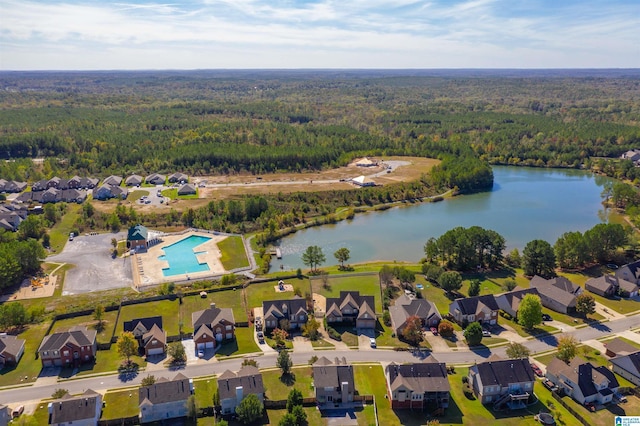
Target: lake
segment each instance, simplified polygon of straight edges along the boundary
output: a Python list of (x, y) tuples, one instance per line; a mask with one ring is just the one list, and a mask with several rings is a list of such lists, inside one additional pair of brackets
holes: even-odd
[(430, 237), (438, 237), (448, 230), (458, 226), (469, 227), (475, 225), (494, 230), (503, 236), (509, 249), (516, 248), (520, 250), (531, 240), (544, 239), (553, 245), (559, 236), (568, 231), (584, 231), (606, 220), (607, 213), (603, 208), (601, 194), (608, 179), (579, 170), (548, 169), (496, 166), (494, 170), (494, 187), (492, 191), (478, 194), (460, 196), (437, 203), (425, 203), (396, 207), (383, 211), (357, 214), (354, 219), (335, 224), (305, 229), (282, 239), (280, 245), (283, 259), (273, 259), (271, 270), (288, 269), (306, 268), (300, 258), (308, 246), (317, 245), (321, 247), (326, 258), (325, 265), (338, 264), (333, 254), (340, 247), (349, 248), (351, 256), (349, 263), (354, 263), (377, 260), (400, 260), (416, 262), (424, 256), (423, 246)]

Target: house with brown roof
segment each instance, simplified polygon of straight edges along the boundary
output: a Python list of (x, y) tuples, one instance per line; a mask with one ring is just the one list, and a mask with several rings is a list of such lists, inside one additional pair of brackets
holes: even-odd
[(638, 351), (639, 349), (632, 345), (621, 339), (617, 337), (603, 344), (606, 348), (606, 355), (610, 357), (623, 356)]
[(417, 316), (422, 322), (423, 327), (437, 327), (442, 318), (435, 304), (425, 299), (412, 299), (404, 294), (395, 300), (394, 305), (389, 307), (389, 311), (393, 330), (397, 336), (401, 336), (403, 331), (407, 324), (407, 320), (413, 316)]
[(513, 318), (517, 318), (517, 313), (520, 304), (523, 298), (527, 294), (531, 294), (538, 295), (537, 289), (533, 288), (524, 289), (519, 288), (514, 289), (514, 290), (494, 296), (499, 309), (507, 313), (513, 317)]
[(320, 408), (333, 408), (338, 407), (344, 404), (352, 403), (355, 391), (353, 366), (347, 363), (345, 358), (340, 359), (336, 358), (334, 363), (323, 356), (314, 363), (312, 368), (313, 372), (313, 381), (317, 403)]
[(583, 292), (582, 288), (564, 277), (557, 277), (550, 279), (546, 279), (536, 275), (530, 281), (530, 287), (536, 288), (541, 299), (542, 305), (557, 312), (564, 313), (570, 313), (575, 311), (576, 298)]
[(637, 386), (640, 386), (640, 351), (635, 351), (635, 352), (617, 356), (610, 360), (612, 366), (613, 372), (625, 378)]
[(211, 303), (209, 308), (204, 310), (198, 311), (192, 313), (192, 323), (194, 330), (193, 338), (197, 350), (214, 349), (220, 345), (224, 340), (231, 340), (235, 338), (235, 322), (233, 312), (231, 308), (218, 308), (215, 303)]
[(329, 325), (338, 324), (353, 324), (356, 328), (363, 329), (374, 329), (377, 321), (376, 317), (374, 296), (361, 296), (359, 291), (341, 291), (339, 298), (326, 298), (326, 310), (325, 317)]
[(188, 398), (194, 393), (193, 381), (179, 372), (172, 380), (162, 377), (158, 378), (154, 384), (147, 386), (143, 386), (139, 388), (139, 415), (140, 423), (145, 423), (157, 421), (163, 421), (185, 417), (188, 415), (187, 402)]
[(236, 373), (229, 370), (225, 371), (217, 380), (218, 392), (221, 408), (221, 414), (226, 415), (235, 413), (235, 409), (246, 396), (254, 393), (262, 403), (264, 400), (264, 394), (265, 390), (261, 373), (255, 366), (245, 365)]
[(479, 322), (493, 325), (497, 324), (498, 314), (499, 309), (493, 294), (485, 295), (472, 297), (455, 299), (449, 306), (449, 313), (457, 323), (464, 326), (472, 322)]
[(391, 363), (385, 369), (385, 375), (387, 380), (388, 394), (393, 409), (411, 409), (423, 410), (428, 407), (447, 408), (449, 403), (450, 387), (445, 363), (439, 362), (431, 355), (420, 363), (401, 364)]
[(8, 335), (5, 333), (0, 333), (0, 370), (6, 366), (15, 365), (18, 363), (24, 352), (25, 344), (25, 340), (17, 338), (16, 336)]
[(546, 377), (568, 395), (581, 404), (592, 403), (605, 404), (611, 402), (613, 398), (613, 394), (618, 391), (619, 386), (618, 382), (613, 372), (603, 366), (595, 367), (590, 363), (579, 357), (576, 357), (568, 364), (555, 357), (547, 366), (546, 373)]
[(167, 336), (166, 332), (154, 324), (151, 329), (147, 333), (143, 334), (140, 340), (140, 345), (146, 357), (157, 355), (161, 355), (165, 353), (167, 344)]
[(77, 426), (93, 426), (97, 425), (101, 415), (102, 409), (102, 395), (90, 389), (89, 389), (82, 394), (77, 396), (71, 396), (68, 393), (61, 398), (48, 403), (49, 425), (62, 426), (70, 425)]
[(96, 339), (96, 331), (87, 329), (87, 327), (79, 326), (74, 326), (67, 331), (57, 332), (44, 337), (38, 351), (43, 367), (79, 365), (79, 364), (92, 361), (95, 357), (97, 348)]
[(505, 405), (510, 409), (518, 409), (523, 408), (533, 395), (533, 387), (536, 380), (528, 358), (503, 360), (495, 357), (469, 367), (468, 377), (470, 386), (477, 398), (484, 404), (492, 403), (495, 410), (501, 408)]
[(288, 321), (290, 329), (300, 329), (308, 320), (307, 304), (306, 299), (297, 296), (289, 300), (279, 300), (263, 301), (262, 307), (263, 309), (263, 317), (265, 332), (281, 327), (281, 321), (285, 320)]

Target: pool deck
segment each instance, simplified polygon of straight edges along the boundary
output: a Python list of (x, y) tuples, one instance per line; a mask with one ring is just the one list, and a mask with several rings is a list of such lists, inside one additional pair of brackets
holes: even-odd
[[(134, 256), (132, 268), (134, 277), (134, 284), (137, 288), (151, 285), (155, 285), (167, 282), (175, 282), (180, 281), (205, 279), (221, 275), (227, 272), (220, 261), (221, 253), (217, 245), (221, 241), (228, 237), (222, 235), (208, 234), (204, 232), (191, 231), (182, 234), (170, 235), (166, 235), (162, 236), (162, 242), (154, 246), (150, 247), (146, 253), (139, 253)], [(199, 263), (206, 263), (209, 267), (208, 271), (197, 272), (168, 276), (163, 275), (162, 269), (168, 267), (168, 262), (165, 260), (159, 260), (158, 257), (165, 255), (163, 248), (187, 238), (194, 235), (210, 238), (210, 240), (193, 248), (193, 252), (207, 252), (196, 255)]]

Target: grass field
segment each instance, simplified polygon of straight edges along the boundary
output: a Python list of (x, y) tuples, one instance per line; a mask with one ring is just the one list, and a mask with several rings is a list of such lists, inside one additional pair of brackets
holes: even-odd
[(69, 237), (70, 232), (72, 231), (75, 225), (76, 221), (80, 216), (82, 206), (75, 203), (69, 203), (67, 206), (67, 212), (62, 216), (61, 220), (52, 227), (49, 233), (50, 239), (51, 254), (58, 253), (63, 249)]
[(247, 327), (237, 327), (235, 330), (236, 339), (234, 341), (226, 342), (223, 345), (217, 352), (216, 357), (227, 356), (234, 356), (249, 353), (260, 352), (260, 349), (256, 343), (253, 336), (253, 328)]
[(201, 408), (213, 406), (213, 396), (217, 389), (217, 379), (213, 377), (209, 377), (201, 379), (194, 380), (194, 392), (196, 399), (196, 407)]
[[(397, 417), (391, 408), (390, 401), (385, 398), (386, 394), (386, 381), (382, 367), (379, 365), (354, 365), (354, 370), (355, 388), (360, 395), (374, 395), (378, 411), (378, 420), (380, 425), (396, 425), (400, 424)], [(357, 413), (358, 417), (358, 424), (364, 424), (368, 425), (375, 424), (375, 413), (372, 405)]]
[(263, 383), (266, 389), (266, 397), (273, 400), (279, 400), (286, 399), (290, 391), (295, 388), (301, 392), (304, 398), (315, 396), (315, 392), (312, 386), (312, 367), (308, 366), (296, 367), (292, 368), (290, 376), (282, 377), (282, 373), (279, 369), (275, 369), (262, 372), (263, 379)]
[(341, 291), (359, 291), (361, 295), (374, 296), (376, 313), (382, 313), (382, 303), (380, 291), (379, 279), (377, 274), (373, 275), (361, 276), (341, 276), (335, 277), (329, 276), (328, 287), (324, 287), (321, 279), (311, 279), (311, 285), (314, 293), (320, 294), (326, 297), (339, 297)]
[[(63, 378), (79, 377), (94, 374), (103, 373), (116, 372), (124, 360), (117, 352), (117, 345), (112, 345), (110, 350), (99, 350), (96, 354), (96, 359), (94, 363), (90, 363), (82, 364), (75, 375), (73, 368), (63, 368), (59, 376)], [(144, 358), (137, 356), (132, 356), (130, 359), (138, 365), (140, 369), (143, 369), (146, 365)]]
[[(60, 320), (57, 321), (53, 327), (54, 331), (65, 331), (74, 326), (84, 326), (91, 330), (98, 330), (97, 322), (93, 317), (93, 315), (88, 315)], [(103, 313), (103, 327), (97, 334), (96, 338), (98, 343), (107, 343), (111, 340), (112, 333), (116, 324), (117, 310)]]
[(229, 236), (217, 244), (217, 245), (221, 252), (221, 262), (225, 269), (228, 271), (238, 268), (246, 267), (250, 266), (246, 253), (242, 237), (238, 236)]
[(102, 413), (101, 420), (115, 419), (134, 416), (139, 413), (138, 400), (138, 387), (120, 390), (106, 393), (104, 397), (105, 406)]
[(199, 194), (199, 190), (200, 189), (196, 188), (196, 194), (182, 195), (178, 195), (178, 190), (177, 188), (173, 188), (171, 189), (166, 189), (161, 192), (161, 194), (165, 197), (169, 198), (172, 200), (179, 199), (183, 200), (198, 199), (199, 197), (198, 192)]
[[(249, 310), (256, 307), (262, 307), (262, 302), (265, 301), (282, 299), (286, 300), (294, 298), (295, 294), (292, 292), (277, 293), (274, 288), (278, 285), (276, 281), (250, 285), (244, 289)], [(294, 278), (290, 279), (284, 280), (285, 284), (292, 285), (294, 289), (298, 288), (303, 296), (309, 292), (309, 285), (307, 279), (300, 279)]]
[[(191, 303), (194, 307), (193, 311), (207, 308), (212, 303), (216, 303), (216, 306), (222, 308), (232, 308), (234, 316), (235, 322), (242, 322), (247, 321), (247, 312), (244, 305), (243, 294), (243, 290), (237, 290), (229, 289), (229, 290), (217, 292), (209, 293), (207, 298), (200, 298), (200, 301), (186, 301), (192, 297), (182, 299), (184, 304)], [(191, 314), (190, 313), (187, 319), (190, 325), (191, 320)], [(205, 306), (198, 309), (194, 308), (199, 306)], [(199, 296), (192, 296), (195, 298), (199, 298)]]
[(0, 370), (0, 383), (5, 386), (31, 382), (35, 381), (40, 372), (42, 365), (41, 360), (35, 358), (35, 354), (40, 345), (42, 340), (49, 325), (49, 322), (38, 324), (31, 324), (21, 333), (17, 337), (21, 339), (25, 339), (25, 346), (24, 353), (17, 365)]
[(191, 317), (179, 319), (179, 310), (180, 306), (177, 298), (174, 300), (164, 300), (132, 305), (123, 306), (121, 309), (116, 335), (121, 335), (123, 328), (123, 323), (137, 318), (143, 318), (157, 316), (163, 316), (163, 327), (168, 335), (179, 335), (179, 321), (183, 321), (184, 330), (191, 327)]

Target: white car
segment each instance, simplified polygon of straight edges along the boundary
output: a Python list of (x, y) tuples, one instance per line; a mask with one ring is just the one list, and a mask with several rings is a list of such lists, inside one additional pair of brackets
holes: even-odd
[(489, 331), (485, 330), (484, 329), (482, 333), (483, 337), (491, 337), (491, 333)]
[(370, 344), (371, 348), (376, 348), (377, 346), (375, 338), (370, 338)]

